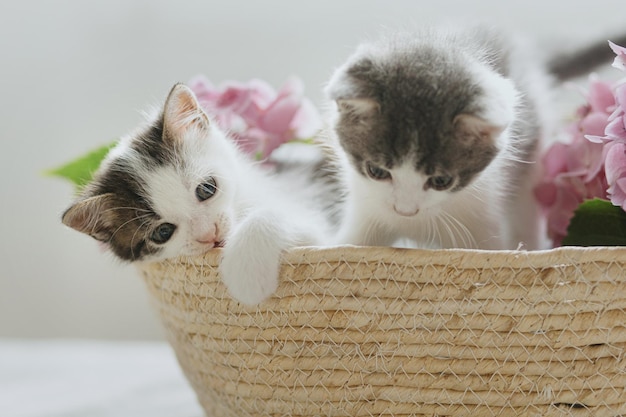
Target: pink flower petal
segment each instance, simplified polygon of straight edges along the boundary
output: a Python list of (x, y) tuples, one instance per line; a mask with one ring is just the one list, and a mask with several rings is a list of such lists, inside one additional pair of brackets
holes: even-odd
[(604, 146), (593, 142), (588, 142), (588, 152), (586, 156), (587, 174), (585, 178), (587, 182), (592, 179), (602, 175), (604, 163)]
[(613, 51), (616, 55), (616, 57), (612, 65), (612, 66), (626, 72), (626, 48), (618, 45), (610, 41), (609, 40), (609, 45)]
[(277, 94), (273, 88), (266, 82), (262, 80), (258, 79), (253, 79), (249, 81), (247, 85), (251, 93), (252, 100), (258, 108), (262, 109), (266, 109), (277, 98)]
[(625, 83), (618, 85), (615, 89), (615, 97), (616, 103), (622, 110), (623, 112), (626, 105), (626, 83)]
[(580, 195), (578, 195), (574, 189), (570, 187), (563, 187), (558, 189), (556, 203), (548, 214), (548, 233), (550, 238), (556, 243), (560, 242), (566, 235), (569, 224), (575, 209), (583, 200)]
[(608, 140), (605, 136), (600, 136), (588, 135), (583, 136), (588, 140), (593, 143), (603, 143)]
[(608, 184), (608, 189), (607, 191), (611, 201), (615, 205), (626, 209), (626, 144), (622, 143), (614, 142), (607, 145), (608, 149), (606, 153), (605, 165), (606, 177)]
[(301, 99), (299, 97), (290, 95), (279, 98), (267, 108), (265, 114), (263, 114), (259, 121), (258, 126), (264, 130), (271, 133), (284, 133), (290, 130), (291, 123), (300, 106)]
[(605, 130), (605, 134), (608, 139), (621, 142), (626, 144), (626, 133), (625, 118), (624, 116), (618, 117), (608, 123)]
[(207, 78), (202, 75), (197, 75), (190, 80), (187, 84), (196, 96), (199, 102), (205, 109), (209, 111), (215, 107), (214, 104), (218, 99), (220, 95), (220, 93)]
[(547, 207), (553, 206), (556, 201), (557, 189), (556, 184), (549, 182), (543, 182), (534, 187), (534, 195), (536, 199), (542, 206)]
[(626, 176), (626, 144), (615, 142), (607, 145), (607, 149), (604, 166), (605, 166), (606, 178), (609, 185), (611, 185), (624, 176)]
[(585, 117), (580, 123), (580, 126), (582, 130), (582, 133), (586, 135), (599, 136), (603, 135), (605, 132), (605, 128), (607, 124), (608, 114), (604, 112), (592, 112)]
[(613, 189), (609, 189), (611, 198), (611, 201), (614, 205), (619, 206), (626, 211), (626, 176), (616, 181), (616, 182), (612, 188)]
[(216, 104), (217, 108), (225, 110), (227, 109), (236, 113), (240, 113), (250, 106), (251, 100), (251, 92), (244, 84), (232, 81), (230, 81), (223, 85), (221, 89), (220, 96)]
[(615, 97), (611, 85), (606, 82), (598, 80), (591, 76), (589, 91), (587, 94), (587, 99), (592, 112), (600, 112), (609, 113), (608, 109), (613, 107), (615, 104)]
[(566, 167), (564, 171), (573, 176), (592, 177), (596, 175), (602, 169), (602, 159), (603, 145), (591, 142), (582, 137), (576, 136), (572, 142), (567, 148), (565, 152), (566, 162)]
[(547, 178), (553, 178), (559, 173), (565, 171), (567, 165), (566, 161), (566, 157), (568, 149), (568, 145), (564, 143), (559, 142), (555, 142), (546, 152), (542, 159)]

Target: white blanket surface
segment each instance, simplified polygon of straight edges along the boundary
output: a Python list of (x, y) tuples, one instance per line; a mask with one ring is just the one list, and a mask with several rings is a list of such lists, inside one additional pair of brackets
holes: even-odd
[(9, 417), (200, 417), (204, 415), (193, 391), (180, 370), (173, 351), (165, 342), (112, 342), (69, 340), (0, 340), (0, 416)]

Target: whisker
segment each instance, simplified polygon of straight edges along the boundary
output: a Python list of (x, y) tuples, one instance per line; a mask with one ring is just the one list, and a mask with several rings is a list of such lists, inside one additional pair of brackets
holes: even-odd
[(427, 231), (426, 244), (428, 248), (433, 247), (434, 245), (434, 223), (433, 216), (428, 215), (426, 218), (427, 220), (426, 225)]
[(482, 196), (482, 195), (486, 189), (486, 188), (480, 185), (476, 184), (472, 184), (470, 187), (477, 192), (471, 193), (471, 196), (478, 201), (482, 203), (484, 203), (485, 202)]
[(102, 213), (119, 210), (132, 210), (140, 212), (148, 213), (152, 213), (152, 211), (147, 209), (143, 209), (135, 207), (115, 207), (113, 208), (109, 208), (102, 211)]
[(505, 153), (502, 155), (502, 159), (506, 160), (520, 163), (525, 164), (534, 164), (538, 161), (529, 160), (521, 159), (523, 158), (517, 156), (513, 153)]
[(449, 213), (445, 212), (441, 212), (456, 226), (454, 226), (458, 231), (463, 240), (464, 244), (467, 248), (474, 248), (478, 247), (478, 246), (474, 237), (467, 227), (460, 221), (455, 217)]
[[(121, 224), (112, 234), (109, 240), (110, 241), (112, 241), (117, 232), (118, 232), (126, 225), (136, 220), (142, 219), (151, 216), (151, 214), (145, 214), (143, 215), (134, 217), (127, 221)], [(145, 224), (145, 222), (141, 224)]]
[(442, 211), (439, 211), (436, 218), (440, 225), (442, 225), (446, 230), (448, 234), (450, 241), (450, 243), (452, 247), (456, 247), (457, 246), (455, 237), (450, 225), (449, 224), (446, 215), (446, 213)]
[(470, 248), (475, 247), (474, 240), (469, 231), (461, 222), (449, 213), (445, 212), (444, 213), (451, 228), (453, 228), (457, 237), (462, 241), (456, 245), (462, 245), (463, 248)]
[(204, 181), (208, 179), (210, 177), (212, 177), (216, 179), (223, 179), (228, 177), (212, 172), (208, 172), (204, 173), (194, 173), (195, 181), (199, 183)]
[(130, 243), (131, 255), (133, 259), (135, 258), (134, 249), (134, 241), (136, 236), (139, 231), (145, 224), (149, 223), (150, 219), (148, 219), (140, 224), (138, 228), (135, 231), (131, 239)]
[(436, 246), (439, 248), (443, 247), (443, 241), (440, 228), (438, 224), (439, 220), (437, 216), (432, 216), (434, 228), (434, 230), (436, 234), (436, 241), (437, 239)]
[(451, 227), (446, 217), (443, 212), (440, 212), (437, 217), (437, 219), (443, 227), (447, 233), (450, 241), (450, 245), (449, 246), (454, 248), (458, 247), (456, 236)]
[(375, 231), (379, 229), (379, 225), (378, 221), (373, 221), (368, 224), (365, 234), (367, 242), (378, 239), (373, 239), (373, 237), (376, 237), (376, 233), (374, 233)]

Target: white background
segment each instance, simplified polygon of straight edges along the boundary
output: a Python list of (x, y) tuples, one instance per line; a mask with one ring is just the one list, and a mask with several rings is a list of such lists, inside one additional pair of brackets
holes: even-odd
[(262, 77), (277, 88), (292, 73), (303, 78), (308, 96), (319, 106), (323, 101), (321, 90), (325, 81), (362, 38), (375, 36), (381, 28), (436, 23), (448, 18), (495, 22), (538, 38), (542, 46), (607, 36), (626, 27), (623, 3), (617, 0), (517, 1), (417, 1), (323, 0), (307, 1), (175, 1), (141, 0), (75, 1), (0, 1), (0, 302), (0, 337), (37, 338), (161, 339), (162, 335), (156, 315), (151, 309), (140, 278), (133, 269), (101, 254), (93, 240), (61, 225), (60, 215), (72, 199), (72, 187), (60, 180), (42, 177), (42, 172), (126, 133), (141, 120), (140, 111), (163, 98), (172, 84), (202, 73), (217, 83), (227, 79), (245, 80)]

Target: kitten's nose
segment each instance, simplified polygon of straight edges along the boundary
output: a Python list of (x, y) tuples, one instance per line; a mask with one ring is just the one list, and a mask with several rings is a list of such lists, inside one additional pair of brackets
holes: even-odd
[(218, 229), (216, 224), (215, 224), (207, 230), (202, 236), (196, 238), (196, 241), (201, 244), (214, 244), (217, 240)]
[(405, 217), (411, 217), (416, 215), (419, 211), (419, 207), (413, 208), (409, 208), (399, 207), (396, 205), (394, 205), (394, 211), (398, 214)]

